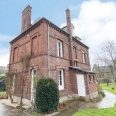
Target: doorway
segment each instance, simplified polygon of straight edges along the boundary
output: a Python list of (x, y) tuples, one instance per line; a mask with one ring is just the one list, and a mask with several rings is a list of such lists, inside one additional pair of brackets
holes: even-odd
[(78, 96), (86, 96), (85, 89), (85, 88), (84, 75), (77, 75), (77, 86), (78, 92)]

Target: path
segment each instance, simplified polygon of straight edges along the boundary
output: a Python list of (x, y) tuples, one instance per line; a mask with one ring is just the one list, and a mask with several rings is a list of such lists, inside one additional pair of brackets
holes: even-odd
[(4, 105), (0, 99), (0, 116), (30, 116), (28, 115), (21, 110), (15, 108), (10, 106)]
[(97, 107), (100, 108), (104, 108), (113, 107), (116, 102), (116, 95), (112, 93), (105, 90), (103, 90), (104, 94), (105, 94), (105, 98), (102, 99), (102, 102), (101, 100), (98, 104), (97, 102)]

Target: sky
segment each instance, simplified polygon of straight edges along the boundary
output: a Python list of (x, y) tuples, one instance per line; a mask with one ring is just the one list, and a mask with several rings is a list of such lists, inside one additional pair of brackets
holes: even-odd
[(101, 46), (104, 42), (112, 40), (116, 41), (116, 0), (55, 0), (26, 0), (0, 0), (0, 66), (7, 66), (8, 63), (9, 65), (10, 46), (9, 42), (21, 33), (21, 28), (22, 12), (27, 5), (30, 5), (32, 8), (32, 15), (31, 20), (32, 22), (38, 18), (39, 17), (45, 17), (56, 25), (60, 27), (63, 27), (66, 23), (66, 16), (65, 12), (67, 8), (70, 9), (71, 17), (71, 21), (73, 24), (75, 28), (74, 33), (74, 35), (80, 37), (82, 42), (88, 46), (89, 48), (90, 59), (92, 66), (95, 62), (94, 58), (96, 54), (100, 52)]

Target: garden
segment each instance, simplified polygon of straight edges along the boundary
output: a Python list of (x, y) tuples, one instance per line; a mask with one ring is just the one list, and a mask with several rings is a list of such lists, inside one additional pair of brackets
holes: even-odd
[(99, 85), (101, 86), (100, 87), (104, 90), (106, 90), (114, 94), (116, 94), (116, 83), (108, 83), (108, 86), (107, 83), (103, 83)]
[(5, 76), (3, 75), (4, 76), (0, 76), (0, 99), (8, 98), (7, 97), (6, 93), (5, 80)]
[(116, 116), (116, 103), (113, 108), (107, 108), (93, 109), (83, 110), (74, 114), (73, 116)]
[[(99, 109), (95, 107), (96, 102), (100, 101), (104, 96), (102, 92), (98, 92), (103, 96), (100, 98), (90, 102), (87, 102), (80, 99), (75, 99), (71, 101), (69, 101), (65, 103), (59, 104), (59, 93), (57, 84), (50, 78), (41, 78), (37, 83), (36, 97), (35, 101), (36, 110), (31, 112), (26, 112), (34, 116), (44, 116), (50, 113), (56, 112), (60, 112), (54, 116), (63, 116), (62, 113), (63, 112), (69, 116), (73, 115), (74, 116), (115, 116), (116, 114), (116, 104), (111, 108), (103, 108)], [(103, 88), (101, 89), (106, 90), (115, 94), (116, 94), (116, 83), (109, 83), (107, 87), (107, 83), (104, 83), (99, 85), (99, 88)], [(4, 91), (0, 91), (0, 96), (2, 96), (6, 95), (6, 92)], [(72, 112), (71, 110), (72, 107)], [(70, 113), (69, 111), (70, 109)]]
[[(74, 114), (73, 116), (116, 116), (116, 102), (114, 106), (115, 107), (107, 108), (103, 108), (97, 109), (99, 108), (91, 109), (82, 110)], [(103, 83), (99, 85), (99, 89), (100, 88), (104, 90), (106, 90), (114, 94), (116, 94), (116, 83), (107, 83), (109, 84), (105, 83)]]

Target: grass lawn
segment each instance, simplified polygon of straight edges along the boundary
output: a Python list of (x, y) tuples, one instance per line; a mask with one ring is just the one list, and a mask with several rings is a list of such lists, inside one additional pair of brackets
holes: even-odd
[(39, 114), (37, 112), (36, 114), (32, 114), (32, 116), (39, 116)]
[[(102, 84), (99, 85), (101, 86), (103, 90), (106, 90), (114, 94), (116, 94), (116, 83), (112, 84), (114, 83), (109, 83), (108, 87), (106, 83), (102, 83)], [(114, 89), (112, 89), (113, 86)]]
[(74, 114), (73, 116), (116, 116), (116, 103), (113, 108), (105, 108), (97, 109), (99, 108), (95, 109), (82, 110)]
[(6, 93), (6, 91), (0, 91), (0, 95), (5, 95)]
[(7, 97), (6, 91), (0, 91), (0, 99), (6, 99)]

